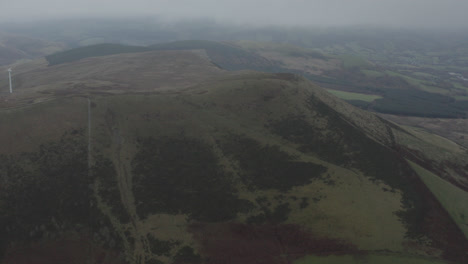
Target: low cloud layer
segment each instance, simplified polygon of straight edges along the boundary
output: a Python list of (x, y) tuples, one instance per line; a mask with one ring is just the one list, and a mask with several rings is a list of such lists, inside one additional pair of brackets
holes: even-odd
[(141, 16), (156, 15), (174, 19), (208, 17), (220, 22), (230, 22), (244, 24), (271, 25), (324, 25), (328, 26), (343, 25), (378, 25), (402, 27), (468, 27), (468, 1), (462, 0), (238, 0), (234, 1), (212, 0), (97, 0), (16, 0), (12, 1), (0, 0), (0, 18), (1, 22), (9, 20), (22, 21), (39, 19), (75, 17)]

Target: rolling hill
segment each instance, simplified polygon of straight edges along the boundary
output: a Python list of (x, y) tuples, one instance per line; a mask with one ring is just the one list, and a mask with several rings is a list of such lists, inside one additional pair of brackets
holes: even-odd
[(41, 57), (58, 52), (64, 49), (65, 45), (58, 43), (52, 42), (37, 38), (30, 37), (26, 36), (2, 32), (0, 30), (0, 65), (6, 65), (11, 64), (19, 60), (32, 59)]
[[(464, 100), (464, 84), (446, 78), (448, 70), (416, 69), (412, 72), (399, 70), (390, 65), (377, 65), (368, 61), (361, 56), (353, 54), (337, 55), (325, 55), (314, 49), (301, 47), (285, 44), (242, 41), (234, 43), (197, 40), (188, 40), (157, 44), (145, 47), (141, 46), (131, 46), (116, 44), (100, 44), (73, 49), (46, 56), (49, 65), (56, 65), (80, 60), (85, 58), (127, 53), (142, 52), (161, 50), (196, 50), (203, 56), (207, 58), (216, 66), (229, 71), (242, 70), (255, 70), (265, 72), (287, 72), (302, 75), (321, 86), (333, 91), (349, 103), (364, 109), (386, 114), (409, 116), (441, 118), (467, 118), (468, 101)], [(368, 100), (369, 96), (375, 99)]]
[[(16, 94), (0, 96), (0, 227), (0, 255), (3, 263), (198, 263), (390, 263), (465, 263), (468, 259), (468, 196), (468, 154), (466, 149), (444, 138), (397, 125), (343, 102), (303, 77), (288, 73), (261, 73), (253, 71), (226, 71), (215, 65), (198, 51), (173, 51), (159, 46), (159, 50), (87, 58), (51, 66), (44, 60), (16, 66)], [(6, 80), (0, 80), (0, 88), (7, 85)]]
[(85, 58), (112, 55), (116, 54), (131, 53), (148, 51), (149, 49), (145, 47), (136, 46), (132, 46), (117, 44), (98, 44), (94, 45), (76, 48), (63, 51), (45, 56), (50, 65), (54, 65), (77, 61)]
[[(386, 114), (392, 114), (404, 116), (410, 116), (440, 118), (467, 118), (468, 102), (465, 97), (467, 87), (462, 75), (454, 73), (449, 74), (450, 71), (463, 72), (463, 67), (444, 67), (430, 63), (419, 65), (393, 64), (392, 60), (401, 55), (392, 54), (402, 52), (397, 49), (390, 51), (387, 46), (379, 42), (372, 44), (373, 49), (368, 49), (365, 44), (371, 39), (364, 38), (356, 42), (351, 41), (342, 47), (339, 42), (330, 42), (328, 48), (305, 48), (287, 44), (240, 41), (238, 45), (266, 58), (280, 63), (285, 71), (301, 74), (322, 87), (330, 89), (341, 98), (354, 105), (364, 109)], [(387, 60), (382, 61), (376, 58), (377, 54), (388, 56)], [(416, 50), (404, 52), (412, 57)], [(402, 46), (406, 49), (406, 45), (400, 44), (395, 46)], [(370, 95), (375, 100), (368, 100)]]
[(127, 53), (163, 50), (197, 50), (217, 66), (223, 69), (230, 70), (245, 70), (276, 71), (281, 70), (280, 64), (268, 60), (263, 57), (248, 51), (232, 44), (220, 42), (199, 40), (189, 40), (185, 41), (179, 41), (152, 45), (147, 47), (139, 46), (132, 46), (117, 44), (100, 44), (72, 49), (46, 56), (49, 65), (56, 65), (80, 60), (85, 58)]

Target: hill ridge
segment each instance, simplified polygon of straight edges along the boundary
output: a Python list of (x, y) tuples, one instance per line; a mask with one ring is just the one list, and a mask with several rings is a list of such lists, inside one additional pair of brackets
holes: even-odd
[[(39, 257), (34, 250), (54, 248), (51, 237), (63, 242), (64, 255), (74, 260), (85, 254), (75, 244), (77, 233), (84, 234), (79, 243), (91, 247), (110, 263), (199, 263), (228, 260), (254, 263), (261, 258), (279, 264), (287, 257), (293, 262), (309, 256), (337, 257), (346, 255), (370, 257), (386, 250), (404, 258), (409, 256), (446, 263), (467, 261), (468, 242), (462, 231), (467, 222), (460, 215), (465, 213), (463, 206), (451, 207), (439, 201), (434, 194), (434, 185), (427, 189), (420, 174), (406, 160), (422, 159), (432, 167), (423, 166), (445, 182), (444, 188), (454, 191), (452, 181), (464, 187), (467, 183), (463, 149), (442, 149), (429, 134), (425, 138), (339, 100), (306, 79), (295, 74), (223, 71), (195, 53), (184, 51), (154, 51), (90, 58), (62, 65), (21, 70), (18, 98), (23, 107), (0, 112), (0, 122), (10, 128), (0, 132), (0, 176), (4, 185), (0, 196), (1, 224), (9, 228), (0, 231), (5, 240), (0, 245), (5, 263), (21, 261), (19, 253)], [(93, 115), (92, 154), (87, 147), (89, 114)], [(91, 153), (93, 162), (90, 176), (87, 161)], [(133, 73), (133, 78), (121, 77), (122, 73)], [(302, 238), (300, 244), (291, 235)], [(57, 225), (49, 224), (52, 217)]]

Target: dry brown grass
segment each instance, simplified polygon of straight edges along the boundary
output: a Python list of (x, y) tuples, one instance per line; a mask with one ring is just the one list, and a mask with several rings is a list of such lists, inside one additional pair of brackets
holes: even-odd
[[(21, 64), (14, 66), (13, 82), (14, 86), (14, 94), (0, 93), (0, 109), (11, 108), (22, 106), (57, 97), (71, 96), (75, 95), (131, 93), (179, 91), (214, 78), (224, 72), (195, 52), (187, 51), (157, 51), (153, 52), (125, 54), (83, 59), (77, 62), (58, 65), (49, 67), (44, 60), (38, 60)], [(0, 86), (3, 90), (8, 91), (8, 77), (0, 79)]]

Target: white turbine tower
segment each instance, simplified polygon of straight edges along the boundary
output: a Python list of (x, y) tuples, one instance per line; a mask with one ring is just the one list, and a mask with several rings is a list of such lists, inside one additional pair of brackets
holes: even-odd
[(9, 77), (9, 81), (10, 95), (12, 92), (12, 88), (11, 73), (12, 72), (11, 68), (8, 69)]

